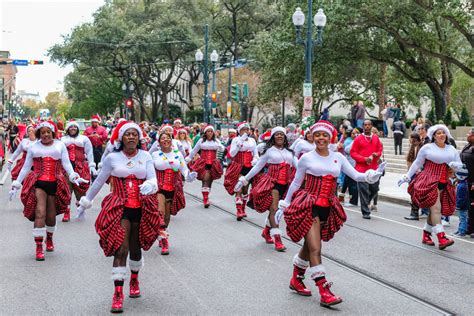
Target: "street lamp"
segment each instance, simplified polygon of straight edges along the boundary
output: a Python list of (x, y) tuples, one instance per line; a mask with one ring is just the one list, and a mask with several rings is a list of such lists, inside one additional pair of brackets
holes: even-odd
[(313, 40), (312, 31), (313, 31), (312, 0), (308, 0), (308, 24), (305, 41), (301, 36), (303, 26), (305, 22), (305, 16), (300, 7), (297, 7), (292, 17), (293, 23), (296, 29), (296, 43), (305, 46), (305, 76), (304, 95), (305, 99), (303, 113), (303, 117), (311, 115), (312, 103), (312, 91), (311, 68), (313, 60), (313, 46), (321, 46), (323, 41), (322, 38), (323, 28), (325, 27), (327, 19), (322, 8), (318, 10), (314, 17), (314, 23), (317, 29), (317, 35), (316, 40)]

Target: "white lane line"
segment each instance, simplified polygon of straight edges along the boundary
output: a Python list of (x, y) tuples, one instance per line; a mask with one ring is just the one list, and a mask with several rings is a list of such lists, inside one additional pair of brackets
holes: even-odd
[[(408, 224), (394, 220), (371, 214), (370, 216), (376, 218), (380, 219), (394, 223), (405, 226), (413, 228), (420, 230), (424, 230), (422, 229), (424, 228), (413, 225)], [(464, 242), (471, 244), (474, 244), (474, 242), (470, 241), (464, 239), (449, 235), (449, 238), (451, 238)], [(361, 214), (362, 213), (358, 210), (351, 209), (346, 207), (344, 207), (344, 209), (355, 213)]]

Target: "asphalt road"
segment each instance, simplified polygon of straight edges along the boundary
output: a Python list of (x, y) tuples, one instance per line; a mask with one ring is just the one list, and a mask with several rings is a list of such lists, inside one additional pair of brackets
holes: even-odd
[[(305, 281), (314, 293), (313, 297), (301, 297), (289, 291), (288, 286), (292, 270), (292, 258), (300, 246), (285, 239), (286, 253), (275, 252), (272, 245), (266, 245), (260, 235), (265, 216), (248, 209), (248, 218), (241, 222), (235, 221), (233, 200), (224, 190), (220, 183), (215, 183), (211, 196), (214, 206), (206, 210), (195, 196), (200, 197), (200, 182), (186, 185), (187, 207), (172, 219), (170, 227), (170, 256), (161, 256), (157, 245), (144, 254), (146, 264), (140, 274), (142, 297), (137, 299), (126, 298), (124, 304), (125, 314), (192, 314), (209, 315), (232, 314), (240, 315), (293, 314), (297, 315), (310, 314), (411, 314), (424, 315), (454, 313), (464, 315), (472, 314), (474, 295), (474, 239), (456, 239), (456, 244), (445, 251), (421, 245), (421, 222), (407, 222), (401, 218), (408, 212), (405, 206), (379, 202), (379, 210), (371, 220), (363, 220), (357, 209), (347, 209), (348, 221), (335, 238), (323, 246), (324, 264), (328, 272), (327, 279), (334, 282), (333, 291), (345, 300), (331, 310), (319, 306), (319, 294), (309, 278)], [(55, 238), (56, 252), (47, 253), (45, 262), (34, 261), (34, 243), (31, 231), (33, 225), (22, 216), (20, 199), (8, 203), (8, 182), (0, 191), (3, 219), (0, 224), (0, 240), (2, 247), (0, 254), (0, 315), (87, 314), (108, 314), (113, 292), (113, 284), (110, 278), (112, 259), (104, 257), (94, 230), (94, 220), (98, 213), (101, 198), (109, 191), (104, 188), (84, 222), (59, 223)], [(456, 227), (448, 227), (447, 231), (454, 231)], [(452, 226), (457, 225), (454, 217)]]

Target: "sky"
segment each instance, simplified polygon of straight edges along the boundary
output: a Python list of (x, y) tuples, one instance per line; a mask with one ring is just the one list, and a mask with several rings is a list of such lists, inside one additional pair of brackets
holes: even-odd
[(62, 35), (68, 35), (74, 27), (83, 23), (92, 21), (92, 14), (103, 4), (105, 0), (64, 0), (60, 1), (30, 0), (0, 0), (0, 50), (9, 50), (13, 59), (44, 60), (44, 65), (17, 66), (18, 72), (16, 76), (16, 89), (35, 93), (39, 92), (43, 100), (48, 92), (62, 90), (64, 76), (71, 71), (72, 67), (68, 66), (61, 68), (57, 64), (50, 62), (47, 56), (47, 50), (55, 44), (62, 41)]

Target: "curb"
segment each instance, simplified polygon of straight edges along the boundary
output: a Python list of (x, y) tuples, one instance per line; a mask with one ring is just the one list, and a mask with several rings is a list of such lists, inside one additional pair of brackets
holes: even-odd
[(402, 198), (396, 197), (395, 197), (382, 193), (379, 192), (378, 195), (378, 200), (380, 201), (392, 203), (402, 205), (402, 206), (405, 205), (410, 206), (410, 200)]

